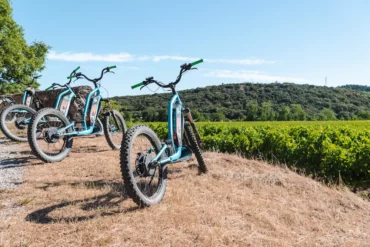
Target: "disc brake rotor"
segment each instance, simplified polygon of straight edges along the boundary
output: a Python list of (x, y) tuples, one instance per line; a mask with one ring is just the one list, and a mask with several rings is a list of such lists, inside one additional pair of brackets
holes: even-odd
[(52, 127), (50, 128), (46, 131), (44, 133), (44, 139), (49, 143), (55, 143), (59, 141), (60, 137), (58, 133), (58, 129), (56, 127)]
[(155, 172), (155, 166), (151, 165), (153, 158), (149, 153), (145, 154), (139, 153), (138, 154), (136, 161), (136, 172), (141, 176), (147, 177), (148, 176), (153, 176)]
[(24, 117), (20, 117), (16, 119), (15, 124), (15, 125), (18, 129), (23, 130), (27, 127), (27, 125), (25, 121), (26, 119)]

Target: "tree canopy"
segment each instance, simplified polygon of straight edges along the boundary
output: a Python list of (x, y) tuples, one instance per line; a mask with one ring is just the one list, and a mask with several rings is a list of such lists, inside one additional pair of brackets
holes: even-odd
[[(15, 22), (12, 16), (12, 10), (9, 0), (0, 0), (0, 94), (13, 93), (21, 93), (27, 86), (21, 83), (29, 83), (32, 81), (32, 77), (35, 73), (40, 72), (44, 69), (44, 64), (47, 52), (49, 48), (44, 42), (34, 42), (30, 45), (28, 45), (24, 37), (24, 32), (22, 27)], [(36, 88), (39, 86), (36, 82), (32, 86)]]
[[(350, 89), (318, 86), (310, 85), (302, 85), (291, 83), (271, 83), (267, 84), (251, 83), (234, 83), (179, 91), (179, 94), (186, 107), (189, 107), (192, 111), (196, 110), (194, 118), (200, 121), (274, 121), (301, 120), (335, 120), (370, 119), (370, 94), (366, 92), (355, 91)], [(166, 111), (168, 102), (171, 96), (170, 94), (154, 94), (150, 95), (115, 97), (114, 98), (120, 106), (123, 113), (128, 120), (155, 121), (166, 121)]]

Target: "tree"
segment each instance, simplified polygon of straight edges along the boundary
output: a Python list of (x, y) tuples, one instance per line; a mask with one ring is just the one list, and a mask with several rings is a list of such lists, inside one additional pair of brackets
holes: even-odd
[(292, 120), (306, 120), (306, 113), (303, 109), (301, 105), (297, 104), (293, 104), (290, 106), (291, 110), (291, 114)]
[(218, 122), (220, 121), (224, 121), (226, 120), (225, 116), (222, 111), (218, 110), (216, 112), (211, 114), (211, 120), (214, 121)]
[(260, 120), (265, 121), (271, 121), (275, 119), (275, 113), (273, 109), (272, 108), (272, 104), (269, 100), (269, 102), (263, 102), (261, 106), (261, 113)]
[(365, 120), (370, 119), (370, 111), (368, 110), (362, 110), (360, 111), (359, 111), (357, 115), (359, 119), (363, 119)]
[(289, 106), (284, 106), (280, 109), (279, 114), (278, 120), (282, 121), (286, 121), (290, 120), (291, 116), (290, 115), (290, 110)]
[[(41, 72), (44, 68), (44, 64), (47, 52), (49, 48), (47, 45), (42, 42), (34, 42), (33, 44), (29, 45), (25, 42), (23, 29), (12, 19), (12, 9), (9, 0), (0, 0), (0, 94), (11, 93), (18, 93), (23, 91), (27, 86), (20, 83), (29, 83), (34, 73)], [(40, 85), (35, 82), (32, 86), (36, 88)]]
[(247, 116), (247, 120), (249, 121), (253, 121), (257, 120), (258, 116), (258, 112), (259, 108), (258, 103), (256, 100), (251, 100), (247, 102), (246, 106)]
[(319, 114), (319, 120), (337, 120), (335, 113), (330, 109), (328, 108), (324, 108)]
[(195, 109), (196, 110), (192, 110), (191, 113), (194, 120), (198, 122), (202, 122), (206, 120), (203, 114), (202, 113)]

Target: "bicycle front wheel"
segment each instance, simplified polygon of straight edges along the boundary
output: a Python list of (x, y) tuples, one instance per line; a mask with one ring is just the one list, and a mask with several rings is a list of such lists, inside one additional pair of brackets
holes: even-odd
[(72, 147), (73, 141), (73, 137), (63, 134), (67, 134), (72, 131), (71, 128), (65, 129), (69, 124), (68, 120), (63, 113), (58, 110), (51, 108), (44, 108), (36, 113), (31, 120), (30, 125), (28, 129), (28, 138), (31, 149), (36, 156), (45, 162), (51, 163), (54, 162), (58, 162), (64, 159), (69, 153)]
[(123, 139), (121, 149), (121, 171), (127, 193), (131, 197), (135, 203), (141, 207), (150, 206), (159, 203), (163, 198), (165, 193), (167, 181), (167, 168), (156, 164), (152, 162), (153, 158), (157, 156), (161, 148), (161, 142), (155, 133), (148, 127), (144, 125), (138, 125), (129, 129), (126, 133)]

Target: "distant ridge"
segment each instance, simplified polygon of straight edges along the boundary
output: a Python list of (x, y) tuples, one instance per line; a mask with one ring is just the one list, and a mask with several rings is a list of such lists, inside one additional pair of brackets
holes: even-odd
[[(199, 120), (204, 121), (208, 120), (213, 121), (240, 121), (247, 120), (251, 121), (262, 120), (303, 120), (298, 118), (297, 112), (299, 108), (303, 109), (304, 119), (309, 120), (325, 120), (326, 115), (331, 114), (331, 117), (342, 120), (361, 119), (370, 119), (370, 94), (361, 91), (370, 91), (370, 87), (355, 85), (348, 85), (340, 87), (329, 87), (288, 83), (271, 83), (267, 84), (257, 83), (234, 83), (179, 91), (181, 98), (188, 108), (196, 111), (194, 113)], [(135, 96), (131, 96), (113, 97), (119, 104), (127, 119), (140, 119), (144, 121), (166, 121), (166, 109), (170, 94), (158, 94)]]

